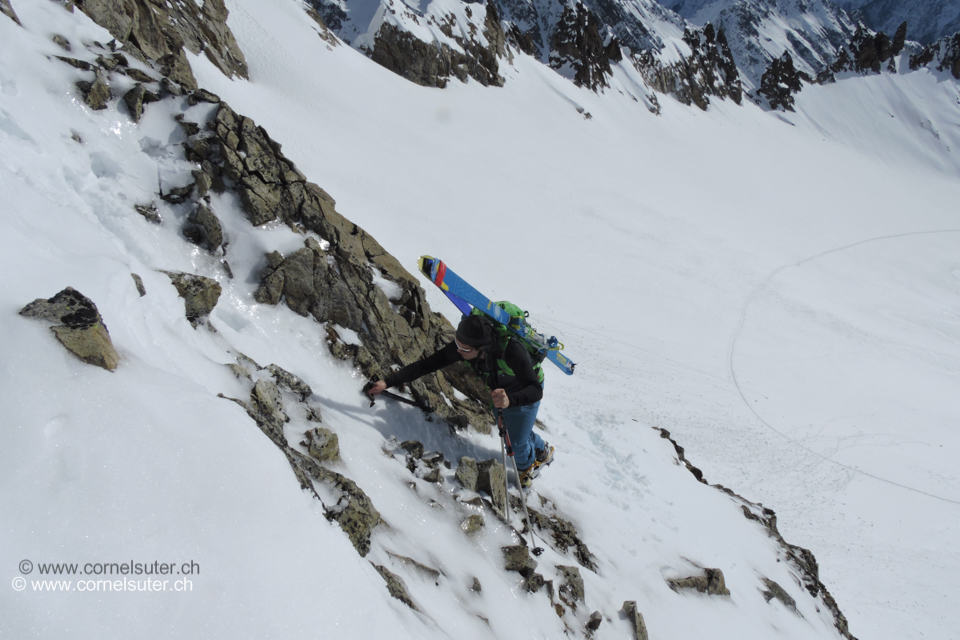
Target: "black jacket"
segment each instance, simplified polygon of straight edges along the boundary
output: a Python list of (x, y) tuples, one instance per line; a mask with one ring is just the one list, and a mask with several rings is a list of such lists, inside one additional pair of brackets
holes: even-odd
[[(466, 363), (483, 378), (490, 389), (501, 388), (506, 391), (511, 406), (521, 406), (530, 405), (542, 399), (543, 388), (533, 368), (533, 364), (527, 351), (518, 341), (511, 339), (501, 354), (498, 344), (483, 349), (478, 357)], [(387, 376), (385, 382), (389, 388), (410, 382), (423, 376), (460, 361), (464, 360), (455, 343), (451, 342), (433, 354), (405, 367), (399, 371)], [(501, 358), (514, 375), (508, 375), (498, 370), (497, 362)]]

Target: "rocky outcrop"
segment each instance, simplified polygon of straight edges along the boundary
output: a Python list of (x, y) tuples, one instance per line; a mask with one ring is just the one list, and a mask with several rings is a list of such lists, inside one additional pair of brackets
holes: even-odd
[(472, 458), (464, 456), (459, 461), (455, 474), (456, 479), (463, 487), (469, 491), (476, 491), (479, 478), (479, 469), (476, 461)]
[(409, 595), (401, 578), (382, 565), (373, 564), (376, 570), (386, 582), (389, 593), (395, 598), (399, 600), (415, 611), (420, 611), (413, 602)]
[(93, 110), (102, 110), (107, 108), (109, 102), (113, 96), (107, 80), (106, 74), (99, 68), (95, 72), (94, 80), (91, 82), (83, 80), (77, 82), (76, 87), (81, 94), (85, 103)]
[[(182, 230), (183, 235), (191, 242), (213, 253), (224, 244), (224, 236), (222, 226), (218, 218), (209, 207), (202, 203), (198, 203), (188, 216)], [(202, 172), (198, 172), (199, 176), (195, 184), (209, 185), (207, 174)]]
[(119, 357), (113, 345), (106, 327), (95, 304), (89, 299), (71, 287), (67, 287), (50, 299), (38, 299), (27, 305), (19, 312), (22, 316), (47, 320), (58, 324), (51, 327), (58, 340), (70, 351), (86, 363), (95, 365), (111, 371), (115, 370), (119, 363)]
[(789, 51), (785, 51), (781, 57), (773, 60), (761, 79), (761, 85), (758, 91), (758, 95), (765, 99), (770, 109), (788, 111), (794, 111), (795, 100), (794, 95), (802, 90), (803, 82), (812, 83), (813, 79), (807, 74), (796, 69)]
[(455, 41), (463, 51), (458, 50), (443, 42), (426, 42), (390, 23), (384, 23), (376, 34), (373, 50), (366, 51), (373, 61), (407, 79), (423, 86), (445, 87), (450, 77), (455, 77), (464, 83), (469, 76), (484, 86), (503, 86), (504, 79), (499, 73), (498, 58), (504, 55), (505, 35), (494, 4), (488, 2), (484, 33), (486, 45), (475, 39), (454, 35), (451, 21), (440, 25), (440, 30)]
[(634, 631), (634, 640), (649, 640), (649, 638), (644, 619), (637, 607), (636, 601), (624, 601), (622, 610), (632, 624)]
[(785, 606), (792, 611), (799, 614), (796, 608), (796, 600), (785, 591), (779, 584), (765, 577), (761, 579), (767, 588), (761, 592), (765, 599), (768, 603), (775, 599), (779, 601)]
[(165, 272), (185, 302), (185, 315), (194, 328), (206, 322), (206, 319), (217, 303), (222, 291), (220, 284), (215, 280), (203, 276), (179, 272)]
[(144, 105), (159, 101), (161, 96), (147, 89), (142, 83), (139, 82), (123, 96), (123, 100), (132, 118), (135, 123), (139, 122), (144, 110)]
[(668, 579), (667, 582), (671, 589), (678, 592), (683, 589), (693, 589), (701, 593), (705, 593), (709, 595), (713, 595), (730, 596), (730, 591), (726, 588), (723, 574), (720, 569), (712, 568), (704, 569), (705, 575), (701, 576), (693, 576), (675, 579)]
[(706, 484), (724, 492), (740, 505), (745, 517), (760, 524), (784, 551), (788, 562), (798, 569), (802, 585), (813, 599), (819, 597), (834, 617), (835, 626), (840, 634), (847, 640), (857, 640), (850, 632), (847, 619), (826, 587), (819, 579), (819, 568), (816, 558), (810, 550), (788, 543), (778, 531), (776, 513), (771, 509), (745, 499), (731, 490), (718, 484), (710, 485), (703, 476), (702, 472), (685, 458), (684, 449), (670, 436), (670, 432), (665, 429), (654, 427), (663, 437), (671, 442), (677, 454), (679, 462), (687, 467), (700, 483)]
[(579, 568), (573, 566), (557, 565), (556, 569), (563, 579), (563, 581), (558, 590), (560, 600), (575, 612), (578, 604), (582, 604), (585, 599), (585, 590), (583, 580), (580, 574)]
[(201, 3), (188, 0), (76, 0), (75, 4), (94, 21), (109, 31), (123, 46), (126, 51), (143, 60), (152, 60), (160, 63), (164, 75), (190, 90), (195, 89), (197, 84), (184, 52), (184, 47), (194, 54), (202, 53), (227, 76), (247, 77), (246, 61), (226, 23), (228, 12), (222, 0), (205, 0)]
[(952, 36), (946, 37), (930, 45), (910, 58), (910, 69), (916, 69), (922, 66), (931, 66), (940, 71), (949, 71), (955, 79), (960, 79), (960, 31)]
[(551, 51), (549, 58), (549, 65), (563, 74), (570, 74), (575, 84), (596, 91), (609, 85), (607, 78), (612, 73), (610, 63), (622, 60), (622, 54), (619, 41), (601, 22), (599, 18), (581, 3), (577, 3), (575, 7), (565, 6), (550, 40)]
[(339, 441), (337, 435), (328, 429), (322, 427), (318, 427), (304, 433), (306, 440), (300, 444), (307, 447), (310, 455), (320, 462), (332, 462), (340, 459)]
[(632, 56), (631, 61), (650, 86), (656, 91), (673, 96), (682, 103), (696, 106), (704, 110), (709, 106), (710, 97), (729, 98), (739, 105), (742, 99), (742, 88), (738, 69), (735, 63), (723, 29), (716, 31), (712, 24), (708, 23), (702, 28), (686, 28), (683, 39), (692, 52), (687, 56), (682, 56), (680, 61), (664, 64), (652, 51), (642, 51)]
[(0, 0), (0, 13), (7, 16), (19, 25), (22, 26), (20, 21), (11, 4), (10, 0)]
[(501, 518), (505, 518), (507, 501), (506, 488), (506, 475), (504, 467), (494, 459), (478, 463), (478, 477), (476, 485), (476, 491), (489, 494), (494, 512)]

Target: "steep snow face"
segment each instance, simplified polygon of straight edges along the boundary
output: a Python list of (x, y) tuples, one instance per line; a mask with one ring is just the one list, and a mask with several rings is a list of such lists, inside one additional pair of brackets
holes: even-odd
[(952, 35), (960, 30), (960, 4), (955, 0), (838, 0), (837, 4), (850, 12), (859, 11), (865, 24), (875, 30), (893, 34), (902, 22), (908, 22), (907, 37), (923, 44), (929, 44), (944, 36)]
[(751, 88), (759, 87), (759, 79), (774, 58), (778, 58), (786, 51), (790, 52), (797, 68), (814, 77), (837, 58), (838, 49), (845, 45), (856, 31), (856, 23), (841, 9), (827, 0), (721, 0), (711, 3), (694, 3), (680, 7), (681, 13), (697, 25), (711, 22), (725, 30), (735, 59)]

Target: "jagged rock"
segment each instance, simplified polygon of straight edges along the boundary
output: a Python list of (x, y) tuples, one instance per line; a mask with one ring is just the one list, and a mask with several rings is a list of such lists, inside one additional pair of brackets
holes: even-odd
[(305, 416), (308, 421), (320, 423), (322, 420), (320, 409), (313, 406), (307, 405), (305, 412)]
[(285, 444), (286, 442), (283, 436), (283, 425), (290, 420), (284, 409), (280, 391), (274, 383), (263, 380), (257, 380), (251, 393), (251, 410), (256, 413), (254, 417), (264, 430), (269, 430), (268, 434), (279, 440)]
[(525, 590), (530, 593), (537, 593), (545, 585), (545, 578), (540, 574), (535, 572), (525, 578), (523, 585)]
[(950, 71), (954, 78), (960, 79), (960, 31), (952, 36), (945, 37), (925, 48), (910, 58), (910, 68), (914, 69), (936, 63), (936, 68), (941, 71)]
[[(141, 83), (156, 83), (157, 79), (153, 77), (149, 74), (135, 67), (124, 68), (118, 69), (119, 72), (129, 77), (135, 81)], [(152, 94), (157, 96), (159, 100), (159, 94)]]
[(482, 590), (482, 586), (478, 578), (474, 577), (470, 589), (475, 592), (479, 594)]
[(228, 363), (227, 365), (231, 370), (237, 379), (244, 379), (251, 380), (251, 375), (249, 371), (241, 365), (234, 363)]
[(11, 19), (19, 25), (22, 26), (22, 25), (11, 4), (9, 0), (0, 0), (0, 13), (2, 13)]
[(155, 204), (152, 203), (148, 205), (134, 205), (135, 210), (149, 222), (156, 224), (161, 224), (162, 220), (159, 214), (159, 212)]
[(478, 514), (474, 514), (469, 516), (461, 522), (461, 527), (467, 534), (473, 533), (484, 527), (484, 517)]
[(416, 459), (420, 459), (423, 455), (424, 451), (424, 447), (422, 443), (414, 440), (401, 442), (399, 446), (406, 451), (411, 458)]
[(270, 364), (266, 368), (273, 376), (279, 386), (284, 389), (298, 395), (301, 401), (305, 400), (313, 394), (311, 387), (300, 378), (275, 364)]
[(164, 200), (172, 204), (181, 204), (189, 200), (194, 189), (195, 185), (192, 183), (187, 185), (170, 189), (165, 193), (161, 193), (160, 197)]
[(472, 458), (465, 456), (461, 458), (455, 473), (456, 480), (466, 489), (470, 491), (476, 491), (479, 477), (479, 470), (476, 461)]
[(427, 467), (433, 469), (439, 469), (440, 465), (444, 463), (444, 455), (440, 452), (428, 452), (423, 454), (420, 458)]
[(179, 272), (164, 272), (171, 280), (180, 295), (185, 301), (185, 315), (194, 327), (198, 326), (210, 313), (217, 304), (222, 290), (218, 281), (202, 276)]
[(491, 498), (494, 511), (503, 518), (506, 512), (506, 490), (505, 481), (506, 477), (504, 467), (494, 459), (478, 463), (478, 478), (476, 486), (476, 491), (487, 493)]
[(216, 215), (204, 204), (198, 203), (194, 210), (189, 214), (183, 228), (182, 233), (190, 242), (213, 252), (220, 248), (224, 241), (222, 226)]
[(385, 580), (390, 595), (399, 600), (415, 611), (419, 611), (408, 594), (402, 579), (391, 572), (384, 566), (371, 563)]
[(202, 102), (217, 104), (221, 101), (217, 95), (204, 89), (200, 88), (193, 91), (188, 97), (188, 104), (194, 106)]
[(191, 172), (194, 178), (194, 183), (197, 190), (197, 197), (202, 198), (207, 195), (214, 184), (213, 176), (206, 171), (201, 169), (202, 170), (194, 170)]
[(173, 81), (168, 77), (163, 77), (160, 82), (162, 91), (167, 94), (178, 97), (182, 95), (183, 91), (179, 84)]
[[(67, 38), (58, 34), (52, 35), (52, 41), (56, 44), (62, 49), (67, 52), (72, 52), (72, 46)], [(0, 0), (0, 3), (8, 1), (6, 0)]]
[(140, 296), (143, 297), (147, 294), (141, 277), (137, 274), (133, 273), (131, 275), (135, 283), (135, 285)]
[(719, 569), (705, 568), (705, 576), (691, 576), (686, 578), (676, 579), (670, 579), (667, 581), (671, 589), (675, 591), (682, 589), (694, 589), (702, 593), (706, 593), (709, 595), (722, 595), (727, 596), (731, 594), (726, 587), (722, 571)]
[[(587, 546), (579, 536), (575, 526), (570, 522), (555, 514), (547, 516), (532, 508), (527, 509), (536, 528), (551, 531), (554, 544), (564, 552), (572, 547), (574, 556), (581, 566), (592, 571), (596, 571), (597, 567), (595, 559)], [(519, 511), (522, 507), (519, 497), (511, 496), (511, 506)]]
[[(94, 71), (96, 67), (92, 64), (86, 61), (64, 56), (56, 56), (57, 59), (79, 69), (86, 71)], [(87, 88), (87, 83), (80, 85), (78, 83), (78, 88), (80, 87)]]
[(108, 105), (109, 101), (112, 97), (112, 93), (107, 81), (106, 75), (98, 69), (96, 69), (94, 82), (78, 81), (76, 84), (77, 89), (81, 92), (85, 103), (93, 110), (104, 110)]
[(413, 569), (425, 577), (436, 582), (443, 573), (439, 570), (428, 566), (409, 557), (400, 555), (387, 551), (388, 555), (395, 559), (405, 566)]
[(307, 439), (309, 454), (320, 462), (340, 460), (339, 442), (337, 435), (328, 429), (322, 427), (318, 427), (304, 433)]
[(144, 105), (159, 101), (160, 99), (159, 95), (148, 90), (144, 87), (142, 83), (138, 83), (122, 97), (128, 109), (134, 122), (138, 122), (142, 116)]
[(228, 13), (222, 0), (206, 0), (202, 3), (188, 2), (135, 2), (128, 0), (85, 0), (78, 5), (83, 12), (110, 32), (132, 54), (139, 58), (155, 60), (161, 64), (164, 75), (191, 89), (196, 89), (196, 82), (183, 51), (184, 46), (195, 55), (203, 52), (225, 75), (247, 77), (247, 69), (243, 55), (226, 23)]
[(773, 599), (779, 600), (782, 604), (795, 613), (797, 612), (795, 599), (786, 592), (779, 584), (774, 581), (764, 577), (762, 579), (768, 590), (762, 591), (763, 596), (768, 603)]
[(594, 632), (598, 629), (601, 624), (603, 620), (602, 614), (598, 611), (594, 611), (590, 616), (588, 621), (585, 626), (588, 632)]
[(509, 571), (516, 571), (526, 578), (533, 575), (534, 571), (538, 565), (537, 561), (530, 557), (529, 550), (526, 545), (514, 545), (501, 547), (505, 560), (505, 569)]
[(619, 40), (615, 37), (609, 38), (609, 42), (605, 44), (606, 39), (600, 30), (608, 31), (597, 15), (579, 2), (573, 7), (565, 5), (551, 40), (550, 67), (559, 70), (569, 66), (574, 70), (573, 82), (578, 86), (582, 86), (594, 91), (609, 86), (607, 76), (612, 74), (610, 62), (620, 61), (622, 57)]
[(119, 357), (113, 345), (106, 327), (95, 304), (89, 299), (71, 287), (67, 287), (50, 299), (38, 299), (27, 305), (19, 312), (22, 316), (42, 319), (62, 323), (51, 327), (57, 338), (66, 348), (85, 362), (113, 371), (119, 365)]
[(772, 61), (766, 72), (762, 75), (760, 88), (757, 93), (766, 98), (771, 109), (777, 109), (787, 111), (794, 111), (793, 107), (795, 100), (793, 96), (801, 91), (803, 82), (812, 83), (813, 79), (807, 74), (796, 69), (789, 51), (785, 51), (781, 57)]
[(649, 640), (648, 634), (642, 614), (638, 611), (636, 601), (625, 601), (623, 604), (623, 611), (629, 620), (632, 622), (634, 630), (634, 640)]
[(559, 588), (559, 598), (575, 612), (578, 602), (583, 603), (585, 597), (584, 584), (578, 567), (572, 566), (557, 565), (557, 570), (563, 577), (564, 581)]

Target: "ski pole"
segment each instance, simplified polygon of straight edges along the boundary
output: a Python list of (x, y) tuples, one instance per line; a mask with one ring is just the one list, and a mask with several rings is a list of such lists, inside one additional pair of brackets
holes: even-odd
[[(536, 556), (543, 554), (544, 548), (536, 546), (536, 538), (532, 521), (530, 518), (526, 502), (526, 496), (520, 478), (520, 474), (510, 440), (509, 434), (506, 430), (502, 409), (498, 408), (497, 411), (498, 424), (501, 437), (506, 447), (506, 451), (512, 460), (517, 479), (518, 489), (520, 493), (526, 523), (530, 531), (532, 552)], [(504, 461), (505, 484), (506, 486), (506, 464)], [(509, 505), (509, 495), (507, 492), (506, 499), (507, 505)]]

